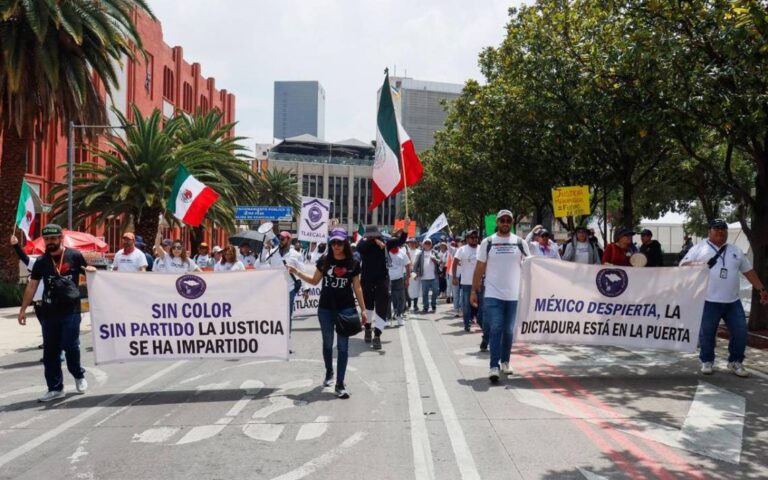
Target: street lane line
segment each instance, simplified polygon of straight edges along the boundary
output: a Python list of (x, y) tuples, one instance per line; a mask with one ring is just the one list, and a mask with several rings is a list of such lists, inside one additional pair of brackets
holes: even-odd
[(171, 365), (165, 368), (124, 390), (120, 393), (112, 396), (98, 405), (90, 408), (71, 419), (44, 433), (22, 445), (1, 456), (0, 457), (0, 467), (1, 467), (21, 456), (26, 454), (48, 441), (58, 436), (116, 402), (124, 396), (134, 392), (169, 373), (187, 362), (186, 360), (182, 360)]
[(399, 331), (402, 348), (411, 427), (411, 440), (413, 452), (415, 478), (434, 480), (434, 463), (423, 408), (416, 369), (411, 348), (405, 328), (400, 328)]
[(480, 480), (480, 476), (470, 449), (452, 403), (430, 351), (417, 320), (409, 323), (414, 330), (416, 341), (432, 384), (439, 409), (442, 413), (442, 418), (447, 430), (461, 476), (464, 480)]
[(364, 439), (367, 433), (361, 432), (356, 432), (342, 443), (338, 446), (322, 455), (311, 460), (300, 467), (287, 473), (274, 478), (271, 480), (299, 480), (314, 473), (320, 469), (331, 464), (337, 457)]

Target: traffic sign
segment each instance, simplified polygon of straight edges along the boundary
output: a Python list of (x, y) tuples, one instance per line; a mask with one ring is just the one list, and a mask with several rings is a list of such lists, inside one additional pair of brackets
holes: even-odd
[(278, 219), (286, 217), (291, 217), (293, 212), (292, 207), (288, 206), (236, 206), (235, 219), (238, 220), (265, 220)]

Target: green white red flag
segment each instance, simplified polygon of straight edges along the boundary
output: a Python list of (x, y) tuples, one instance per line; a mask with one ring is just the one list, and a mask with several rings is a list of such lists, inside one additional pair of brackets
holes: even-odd
[(173, 190), (167, 204), (168, 210), (172, 212), (174, 216), (186, 224), (192, 226), (199, 226), (208, 210), (216, 201), (220, 196), (212, 189), (196, 179), (183, 165), (180, 165), (178, 173), (175, 180)]
[(22, 181), (20, 196), (17, 209), (16, 218), (16, 225), (25, 235), (28, 240), (31, 240), (29, 233), (36, 217), (34, 199), (32, 190), (26, 181)]
[(377, 133), (373, 177), (373, 196), (369, 211), (374, 209), (387, 198), (396, 195), (399, 191), (420, 181), (423, 175), (423, 168), (410, 138), (398, 120), (395, 111), (388, 74), (386, 73), (380, 96), (377, 117)]

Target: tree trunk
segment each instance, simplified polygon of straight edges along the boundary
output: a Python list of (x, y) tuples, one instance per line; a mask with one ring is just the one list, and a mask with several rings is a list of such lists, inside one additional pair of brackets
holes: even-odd
[[(192, 227), (190, 237), (191, 247), (192, 256), (197, 255), (200, 243), (203, 243), (205, 234), (204, 229), (201, 225), (197, 227)], [(211, 246), (208, 247), (212, 248)]]
[(0, 213), (0, 264), (0, 283), (19, 283), (19, 260), (10, 246), (9, 240), (15, 229), (16, 214), (22, 182), (26, 170), (25, 153), (28, 146), (28, 139), (24, 133), (20, 136), (15, 128), (8, 128), (3, 133), (2, 156), (0, 160)]
[(141, 218), (135, 216), (135, 234), (143, 237), (144, 241), (147, 245), (148, 251), (151, 253), (159, 227), (159, 217), (163, 210), (156, 208), (143, 210)]
[[(750, 242), (753, 253), (753, 263), (755, 271), (764, 284), (768, 285), (768, 159), (766, 154), (758, 163), (757, 174), (755, 182), (756, 198), (756, 206), (753, 210), (751, 227), (752, 231)], [(759, 293), (753, 290), (750, 316), (748, 326), (750, 330), (761, 330), (768, 329), (768, 306), (761, 305)]]
[(633, 205), (632, 203), (634, 186), (629, 178), (625, 180), (622, 189), (622, 217), (621, 221), (623, 226), (627, 228), (634, 228), (634, 218)]

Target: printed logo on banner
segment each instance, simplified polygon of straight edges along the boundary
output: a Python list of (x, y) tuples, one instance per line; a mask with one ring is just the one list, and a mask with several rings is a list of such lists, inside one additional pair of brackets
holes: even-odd
[(627, 274), (624, 270), (618, 269), (603, 269), (598, 272), (596, 278), (596, 285), (601, 294), (607, 297), (616, 297), (625, 292), (629, 284)]
[(308, 210), (308, 218), (304, 221), (312, 231), (316, 230), (324, 225), (325, 223), (323, 220), (324, 216), (323, 211), (325, 207), (322, 203), (315, 199), (314, 201), (308, 202), (304, 206), (312, 205)]
[(176, 282), (176, 288), (179, 294), (183, 297), (190, 300), (200, 298), (205, 292), (207, 287), (205, 281), (201, 278), (194, 275), (183, 275), (178, 278)]

